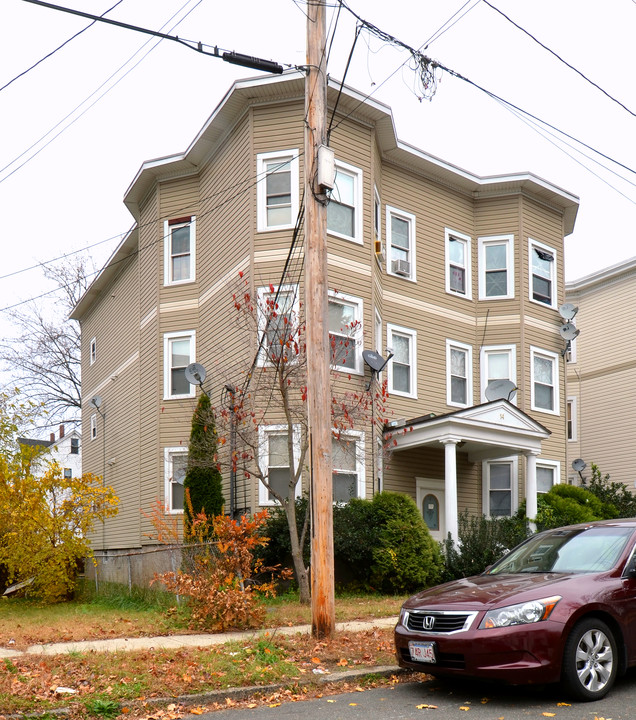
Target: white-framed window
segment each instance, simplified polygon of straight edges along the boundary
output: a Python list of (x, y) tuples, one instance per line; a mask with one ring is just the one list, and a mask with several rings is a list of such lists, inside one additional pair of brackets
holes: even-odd
[(90, 365), (94, 364), (96, 361), (96, 339), (97, 338), (93, 337), (90, 342)]
[(531, 346), (530, 350), (531, 356), (531, 409), (558, 415), (559, 411), (559, 369), (558, 354)]
[(518, 507), (518, 459), (516, 457), (482, 461), (482, 492), (483, 512), (488, 517), (510, 517), (515, 513)]
[(388, 258), (387, 267), (387, 272), (392, 275), (416, 281), (415, 243), (416, 234), (415, 215), (387, 205), (386, 210), (386, 237)]
[(446, 339), (446, 368), (447, 390), (447, 405), (465, 407), (472, 404), (473, 397), (472, 374), (472, 347), (466, 344)]
[(195, 330), (164, 333), (164, 399), (174, 399), (195, 397), (195, 386), (190, 384), (185, 376), (185, 368), (195, 360)]
[(176, 285), (194, 281), (195, 277), (196, 220), (194, 216), (188, 216), (164, 221), (164, 285)]
[(257, 227), (259, 232), (294, 228), (299, 208), (299, 152), (296, 148), (279, 152), (262, 153), (257, 155), (257, 173), (258, 181), (257, 204)]
[(332, 485), (333, 501), (339, 503), (345, 503), (356, 497), (365, 498), (364, 446), (364, 433), (356, 431), (342, 432), (339, 437), (332, 437)]
[(90, 418), (90, 432), (91, 440), (96, 439), (98, 434), (97, 425), (97, 415), (93, 414)]
[(381, 266), (385, 255), (385, 253), (382, 241), (381, 224), (381, 202), (379, 193), (376, 186), (374, 186), (373, 226), (374, 248), (374, 255), (377, 263)]
[(376, 437), (376, 463), (377, 483), (376, 488), (377, 492), (382, 492), (384, 488), (384, 446), (382, 437)]
[(530, 272), (529, 295), (530, 300), (551, 307), (556, 307), (557, 286), (556, 281), (556, 271), (557, 257), (555, 249), (529, 238), (529, 260)]
[(258, 341), (261, 348), (258, 358), (258, 364), (262, 366), (279, 362), (281, 358), (285, 357), (290, 361), (294, 360), (293, 351), (289, 346), (290, 341), (294, 338), (298, 328), (299, 310), (300, 305), (298, 285), (293, 284), (276, 287), (272, 285), (258, 288), (257, 292), (258, 310)]
[(184, 481), (187, 469), (188, 455), (188, 449), (182, 446), (164, 448), (164, 485), (165, 509), (167, 513), (174, 514), (179, 514), (183, 513), (184, 507)]
[(331, 362), (335, 369), (347, 372), (359, 374), (363, 374), (362, 360), (359, 346), (362, 336), (363, 303), (362, 299), (329, 290), (328, 305), (328, 329), (331, 354)]
[(331, 192), (327, 210), (327, 229), (330, 234), (362, 244), (363, 240), (362, 233), (362, 170), (340, 161), (336, 161), (336, 171), (334, 187)]
[[(486, 389), (489, 383), (496, 380), (508, 380), (512, 382), (516, 385), (516, 345), (494, 345), (492, 346), (483, 346), (480, 351), (481, 402), (486, 402)], [(516, 396), (512, 396), (509, 401), (515, 403)]]
[(388, 391), (394, 394), (413, 398), (417, 398), (417, 370), (416, 366), (417, 348), (417, 335), (415, 330), (387, 323), (387, 345), (395, 353), (388, 364)]
[(472, 299), (471, 260), (471, 240), (470, 236), (445, 228), (446, 268), (446, 292), (452, 294), (469, 299)]
[(505, 299), (514, 298), (514, 264), (513, 235), (502, 235), (499, 236), (478, 237), (479, 273), (479, 300)]
[(80, 443), (79, 438), (71, 438), (70, 447), (70, 454), (73, 454), (78, 455), (80, 450)]
[(555, 485), (560, 483), (560, 462), (543, 459), (537, 459), (536, 468), (537, 494), (546, 494)]
[[(293, 467), (290, 463), (289, 450), (289, 431), (287, 425), (259, 426), (259, 469), (270, 487), (259, 481), (259, 506), (270, 506), (279, 504), (269, 487), (283, 497), (288, 497), (290, 479), (294, 470), (298, 466), (300, 455), (301, 430), (299, 425), (294, 425), (292, 431)], [(296, 499), (302, 495), (301, 480), (299, 479), (294, 490)]]
[(578, 439), (577, 416), (577, 397), (568, 397), (566, 402), (567, 424), (567, 440), (571, 442), (576, 442)]

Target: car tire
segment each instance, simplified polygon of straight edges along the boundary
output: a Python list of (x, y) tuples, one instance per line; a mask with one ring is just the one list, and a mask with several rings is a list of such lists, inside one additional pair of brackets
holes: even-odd
[(619, 661), (616, 642), (610, 628), (601, 620), (594, 618), (587, 618), (576, 624), (567, 639), (564, 650), (563, 663), (563, 681), (572, 696), (576, 699), (584, 701), (592, 701), (600, 699), (606, 695), (612, 687), (617, 676)]

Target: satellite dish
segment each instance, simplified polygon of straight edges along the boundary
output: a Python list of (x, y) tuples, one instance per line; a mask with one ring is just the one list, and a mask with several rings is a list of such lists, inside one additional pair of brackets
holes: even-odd
[(201, 386), (206, 377), (207, 373), (203, 365), (195, 362), (188, 365), (185, 369), (185, 376), (187, 381), (191, 384)]
[(385, 359), (381, 355), (375, 351), (371, 350), (364, 350), (362, 354), (363, 359), (367, 365), (371, 368), (371, 370), (378, 373), (382, 371), (386, 363)]
[(511, 381), (506, 379), (498, 379), (490, 382), (486, 388), (485, 395), (488, 401), (503, 399), (510, 401), (517, 388), (515, 384)]
[(97, 409), (99, 409), (100, 408), (102, 404), (102, 400), (101, 396), (97, 395), (90, 399), (90, 404)]
[(584, 460), (580, 458), (576, 458), (572, 463), (572, 467), (576, 472), (580, 472), (586, 468), (586, 464)]
[(567, 321), (573, 319), (577, 313), (579, 308), (571, 303), (563, 303), (558, 309), (561, 316), (563, 318)]
[(559, 328), (560, 335), (564, 340), (569, 341), (573, 340), (580, 334), (580, 330), (576, 326), (569, 322), (567, 322)]

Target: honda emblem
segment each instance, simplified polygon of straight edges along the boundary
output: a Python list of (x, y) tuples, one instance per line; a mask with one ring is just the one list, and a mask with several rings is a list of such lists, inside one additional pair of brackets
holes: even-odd
[(432, 630), (434, 626), (435, 619), (434, 616), (424, 616), (423, 620), (423, 624), (424, 628), (428, 630)]

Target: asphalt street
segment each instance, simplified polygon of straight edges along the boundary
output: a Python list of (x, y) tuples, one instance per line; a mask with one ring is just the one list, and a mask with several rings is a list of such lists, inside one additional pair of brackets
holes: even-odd
[(196, 716), (210, 720), (296, 720), (301, 717), (316, 720), (410, 720), (429, 718), (437, 720), (520, 720), (552, 718), (556, 720), (635, 720), (636, 671), (630, 671), (604, 700), (591, 703), (572, 703), (557, 686), (537, 687), (505, 687), (480, 683), (466, 683), (430, 681), (408, 683), (358, 692), (350, 692), (306, 701), (284, 703), (274, 707), (267, 706), (250, 709), (232, 709)]

